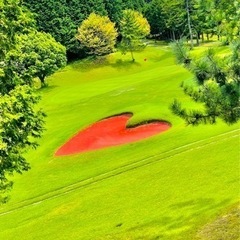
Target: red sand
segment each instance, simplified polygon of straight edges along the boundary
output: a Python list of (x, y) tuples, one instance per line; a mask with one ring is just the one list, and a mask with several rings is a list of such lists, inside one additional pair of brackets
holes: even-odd
[(170, 128), (170, 124), (166, 122), (158, 122), (156, 121), (151, 123), (139, 125), (140, 126), (130, 128), (126, 128), (127, 121), (131, 118), (132, 114), (121, 114), (123, 115), (115, 116), (111, 117), (97, 122), (93, 124), (85, 129), (81, 131), (71, 138), (68, 142), (58, 149), (55, 155), (58, 156), (67, 155), (84, 152), (92, 150), (114, 146), (137, 141), (157, 134), (167, 130)]

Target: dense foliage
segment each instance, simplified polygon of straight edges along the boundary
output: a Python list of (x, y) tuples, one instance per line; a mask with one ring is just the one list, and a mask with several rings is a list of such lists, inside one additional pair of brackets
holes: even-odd
[(115, 23), (118, 29), (124, 10), (129, 9), (141, 12), (148, 21), (151, 27), (151, 33), (154, 38), (173, 40), (178, 39), (185, 36), (191, 39), (195, 39), (198, 45), (201, 37), (203, 41), (205, 35), (216, 34), (220, 38), (224, 37), (226, 44), (240, 34), (240, 9), (238, 0), (233, 0), (232, 5), (226, 0), (173, 0), (171, 1), (165, 0), (92, 0), (88, 1), (84, 0), (44, 0), (40, 1), (36, 0), (25, 0), (25, 5), (35, 14), (38, 30), (44, 31), (51, 34), (56, 40), (65, 46), (70, 57), (74, 54), (77, 56), (84, 56), (81, 46), (75, 37), (79, 25), (93, 12), (102, 16), (108, 16), (111, 21)]
[(139, 12), (132, 10), (127, 9), (129, 10), (124, 10), (122, 16), (120, 23), (120, 31), (122, 38), (120, 48), (123, 54), (124, 54), (129, 51), (131, 52), (133, 62), (135, 60), (132, 52), (142, 46), (141, 39), (142, 39), (147, 36), (150, 32), (150, 27), (146, 19)]
[(214, 0), (216, 1), (208, 0), (175, 0), (171, 1), (163, 0), (151, 0), (146, 6), (145, 14), (151, 26), (151, 33), (156, 36), (163, 39), (178, 39), (185, 36), (190, 38), (190, 33), (189, 31), (187, 6), (189, 10), (192, 34), (198, 45), (200, 37), (204, 41), (204, 34), (207, 34), (207, 38), (211, 34), (215, 34), (219, 36), (219, 38), (223, 37), (227, 37), (227, 39), (232, 39), (240, 34), (240, 21), (239, 0), (234, 0), (230, 5), (228, 0)]
[(59, 42), (65, 46), (67, 50), (69, 55), (75, 54), (79, 54), (81, 51), (80, 46), (75, 36), (77, 34), (77, 30), (82, 21), (88, 17), (92, 12), (102, 15), (106, 15), (107, 13), (104, 6), (103, 0), (70, 0), (72, 1), (62, 0), (58, 1), (52, 0), (44, 0), (40, 1), (36, 0), (25, 0), (26, 6), (34, 13), (37, 22), (38, 30), (43, 31), (49, 33)]
[(92, 12), (86, 20), (84, 20), (78, 30), (78, 33), (77, 38), (86, 50), (90, 55), (95, 55), (99, 56), (111, 53), (114, 49), (114, 47), (116, 43), (117, 32), (115, 28), (114, 27), (114, 23), (111, 22), (108, 17), (104, 16), (100, 16)]
[(108, 15), (111, 21), (115, 22), (117, 26), (121, 18), (123, 9), (134, 9), (140, 11), (144, 9), (145, 4), (145, 0), (61, 0), (57, 1), (53, 0), (25, 0), (24, 2), (27, 7), (35, 14), (35, 18), (37, 23), (38, 30), (47, 32), (51, 34), (55, 39), (66, 47), (69, 56), (85, 54), (76, 38), (77, 30), (82, 21), (86, 19), (93, 12), (99, 15), (104, 16)]
[(57, 42), (55, 40), (51, 35), (43, 32), (38, 32), (34, 31), (28, 34), (20, 34), (17, 38), (16, 49), (9, 51), (6, 57), (6, 61), (11, 69), (13, 71), (20, 77), (24, 79), (27, 83), (31, 83), (31, 79), (34, 77), (38, 77), (40, 80), (43, 87), (45, 84), (45, 77), (46, 77), (52, 74), (60, 68), (66, 65), (66, 50), (64, 46)]
[[(240, 41), (235, 39), (232, 43), (232, 50), (231, 54), (223, 59), (216, 55), (213, 49), (209, 49), (201, 58), (196, 59), (192, 59), (191, 64), (186, 66), (194, 73), (197, 84), (197, 86), (183, 84), (183, 89), (185, 93), (191, 97), (194, 101), (204, 103), (204, 110), (195, 109), (191, 110), (188, 110), (182, 107), (180, 102), (175, 100), (172, 106), (172, 109), (174, 113), (185, 119), (188, 124), (196, 125), (200, 123), (215, 123), (217, 117), (223, 119), (226, 123), (231, 124), (236, 123), (240, 118), (240, 105), (239, 101), (240, 97), (240, 54)], [(186, 48), (183, 44), (176, 43), (179, 54), (183, 56), (181, 52), (186, 52)], [(182, 57), (183, 61), (184, 62), (185, 57)]]
[[(41, 136), (43, 129), (43, 123), (44, 113), (35, 107), (39, 100), (39, 96), (37, 96), (33, 88), (26, 82), (26, 78), (20, 76), (12, 69), (12, 63), (7, 60), (7, 56), (10, 51), (17, 51), (17, 38), (19, 34), (28, 33), (32, 30), (34, 23), (31, 19), (31, 14), (25, 9), (20, 7), (20, 2), (15, 0), (0, 0), (0, 43), (1, 47), (0, 58), (0, 139), (0, 202), (6, 201), (7, 197), (6, 192), (12, 186), (12, 182), (9, 180), (9, 176), (15, 172), (20, 173), (29, 169), (29, 165), (23, 155), (29, 147), (35, 148), (37, 145), (35, 139)], [(19, 64), (17, 60), (15, 64)]]

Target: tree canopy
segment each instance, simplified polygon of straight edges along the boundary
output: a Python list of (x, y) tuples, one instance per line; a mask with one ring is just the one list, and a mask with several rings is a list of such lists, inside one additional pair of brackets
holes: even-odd
[(215, 123), (217, 116), (229, 124), (236, 123), (240, 118), (240, 103), (239, 105), (240, 94), (239, 90), (240, 86), (240, 39), (232, 41), (232, 51), (230, 55), (223, 59), (219, 58), (215, 53), (213, 49), (209, 49), (201, 58), (193, 59), (188, 67), (194, 73), (197, 85), (196, 86), (183, 84), (183, 89), (185, 93), (191, 97), (194, 101), (203, 103), (205, 108), (203, 111), (196, 109), (189, 110), (182, 107), (181, 103), (175, 99), (171, 107), (174, 113), (186, 120), (188, 124), (196, 125), (200, 123)]
[(108, 17), (104, 16), (101, 16), (94, 13), (93, 13), (89, 15), (89, 17), (85, 20), (84, 20), (78, 30), (78, 33), (77, 38), (84, 47), (86, 47), (88, 54), (92, 55), (96, 55), (98, 56), (108, 54), (112, 52), (116, 43), (117, 31), (114, 27), (115, 24), (110, 21)]
[(43, 31), (50, 34), (59, 42), (66, 47), (68, 54), (79, 54), (81, 51), (79, 43), (76, 38), (77, 30), (82, 21), (86, 19), (92, 12), (102, 15), (106, 15), (107, 13), (104, 5), (103, 0), (70, 0), (72, 1), (62, 0), (57, 1), (53, 0), (25, 0), (24, 3), (35, 15), (38, 30)]
[(142, 39), (147, 36), (150, 32), (150, 27), (146, 18), (144, 18), (142, 14), (136, 11), (128, 9), (129, 10), (124, 10), (122, 16), (120, 23), (120, 32), (122, 37), (121, 44), (121, 49), (123, 53), (125, 53), (130, 50), (132, 57), (133, 62), (134, 60), (133, 51), (137, 49), (138, 47), (142, 45), (141, 40)]
[(38, 77), (41, 81), (42, 86), (46, 85), (45, 84), (45, 77), (46, 77), (52, 74), (60, 68), (66, 65), (66, 48), (56, 41), (50, 34), (34, 31), (28, 34), (22, 34), (17, 36), (17, 40), (16, 49), (9, 51), (7, 55), (6, 60), (9, 66), (11, 66), (12, 70), (18, 74), (18, 76), (24, 79), (29, 83), (33, 77)]
[(215, 34), (220, 38), (224, 37), (226, 43), (239, 36), (240, 32), (239, 23), (240, 19), (239, 4), (239, 0), (233, 0), (232, 5), (226, 0), (211, 1), (213, 0), (174, 0), (170, 1), (166, 0), (86, 0), (44, 0), (40, 1), (36, 0), (25, 0), (24, 3), (34, 14), (36, 21), (37, 29), (51, 34), (55, 39), (66, 47), (67, 52), (70, 57), (73, 55), (80, 57), (84, 57), (84, 51), (76, 37), (77, 31), (80, 24), (92, 13), (104, 16), (108, 16), (111, 21), (115, 23), (118, 29), (120, 22), (124, 10), (130, 9), (142, 13), (149, 23), (151, 27), (151, 32), (152, 36), (167, 40), (171, 39), (173, 40), (182, 38), (183, 36), (195, 39), (198, 45), (200, 37), (204, 40), (204, 35)]
[(12, 187), (12, 181), (9, 180), (9, 175), (16, 173), (21, 173), (29, 169), (30, 167), (24, 156), (24, 154), (28, 148), (34, 148), (37, 146), (36, 139), (42, 135), (44, 119), (45, 114), (39, 109), (36, 106), (39, 101), (39, 96), (35, 94), (35, 90), (22, 79), (16, 72), (12, 70), (11, 66), (7, 63), (6, 59), (8, 52), (16, 50), (17, 35), (24, 33), (28, 33), (34, 24), (34, 23), (31, 19), (31, 14), (26, 9), (22, 8), (19, 0), (5, 0), (0, 2), (1, 11), (0, 12), (0, 27), (1, 31), (0, 38), (1, 47), (0, 58), (0, 127), (0, 202), (5, 202), (7, 199), (7, 190)]

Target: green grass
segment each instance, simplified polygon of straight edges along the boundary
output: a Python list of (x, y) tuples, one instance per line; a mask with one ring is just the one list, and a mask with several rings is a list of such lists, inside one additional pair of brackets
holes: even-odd
[[(172, 114), (169, 107), (174, 98), (178, 98), (188, 107), (202, 107), (185, 96), (179, 86), (182, 81), (191, 79), (192, 75), (181, 66), (177, 66), (168, 47), (162, 46), (150, 46), (140, 53), (136, 53), (136, 63), (131, 63), (129, 55), (123, 56), (119, 53), (115, 53), (101, 60), (83, 60), (72, 64), (48, 79), (50, 87), (41, 90), (42, 100), (41, 106), (47, 114), (46, 130), (37, 150), (31, 151), (26, 155), (33, 169), (21, 176), (17, 175), (13, 178), (15, 183), (10, 202), (0, 208), (0, 239), (27, 239), (42, 239), (127, 240), (141, 239), (146, 240), (161, 239), (166, 240), (173, 239), (192, 240), (200, 227), (215, 218), (219, 212), (237, 202), (239, 197), (238, 187), (239, 183), (239, 151), (238, 124), (229, 126), (219, 120), (217, 125), (205, 125), (197, 127), (188, 126), (180, 119)], [(162, 119), (172, 123), (172, 128), (162, 134), (138, 142), (65, 157), (54, 157), (54, 152), (75, 133), (97, 120), (123, 112), (133, 112), (134, 115), (128, 124), (133, 124), (151, 119)], [(204, 47), (195, 50), (195, 54), (201, 54)], [(219, 48), (219, 53), (227, 51)]]

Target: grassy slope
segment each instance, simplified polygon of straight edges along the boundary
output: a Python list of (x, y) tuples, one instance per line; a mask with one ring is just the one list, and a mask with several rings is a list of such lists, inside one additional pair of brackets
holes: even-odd
[[(86, 61), (72, 64), (49, 79), (51, 87), (44, 89), (42, 105), (48, 115), (46, 132), (37, 151), (31, 151), (28, 156), (33, 169), (22, 176), (16, 176), (11, 201), (0, 209), (1, 213), (15, 209), (12, 213), (0, 216), (0, 239), (16, 239), (16, 234), (21, 234), (21, 239), (164, 239), (192, 239), (191, 235), (197, 227), (212, 218), (222, 209), (236, 202), (239, 196), (238, 187), (239, 168), (237, 160), (239, 156), (238, 148), (237, 125), (228, 126), (220, 122), (215, 126), (186, 127), (182, 120), (171, 114), (169, 105), (175, 97), (184, 101), (186, 106), (196, 106), (182, 92), (179, 85), (182, 80), (190, 79), (191, 75), (184, 69), (174, 64), (174, 60), (166, 47), (148, 47), (144, 52), (136, 54), (137, 63), (133, 64), (128, 61), (129, 56), (122, 56), (118, 53), (112, 55), (97, 65)], [(126, 111), (135, 113), (129, 124), (153, 118), (158, 118), (170, 121), (173, 125), (170, 131), (143, 141), (73, 156), (55, 158), (53, 155), (57, 148), (81, 128), (101, 118)]]

